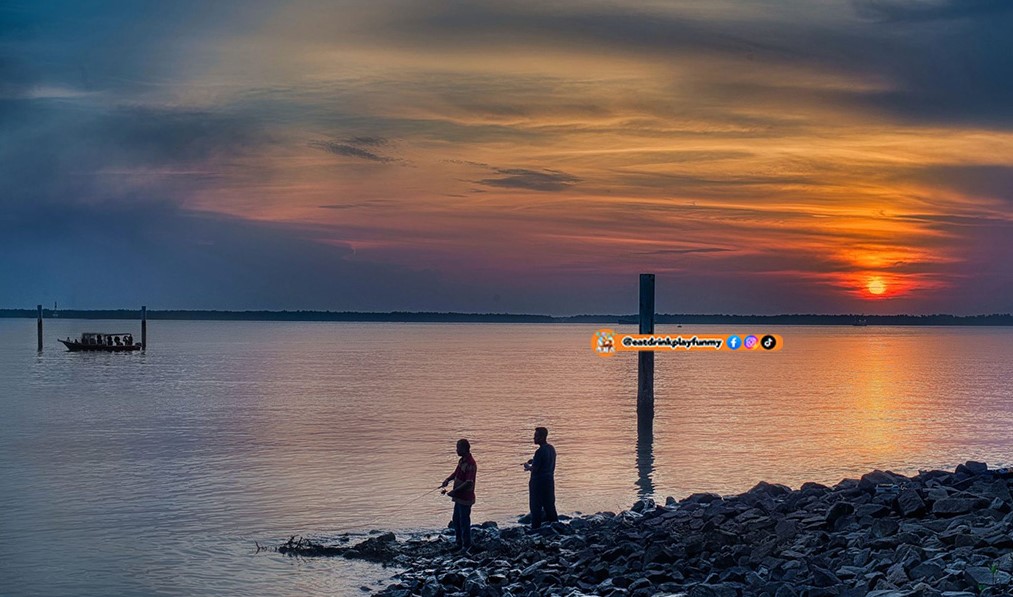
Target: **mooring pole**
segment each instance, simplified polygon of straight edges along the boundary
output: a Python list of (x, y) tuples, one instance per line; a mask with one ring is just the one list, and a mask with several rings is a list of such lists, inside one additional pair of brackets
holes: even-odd
[[(654, 402), (654, 351), (640, 351), (638, 355), (638, 384), (637, 403), (638, 425), (639, 435), (653, 434)], [(639, 334), (653, 334), (655, 326), (655, 274), (640, 274), (640, 297)]]
[(147, 341), (147, 331), (146, 310), (146, 306), (142, 306), (141, 313), (141, 349), (146, 351)]
[(43, 352), (43, 309), (40, 303), (37, 307), (37, 348), (38, 352)]

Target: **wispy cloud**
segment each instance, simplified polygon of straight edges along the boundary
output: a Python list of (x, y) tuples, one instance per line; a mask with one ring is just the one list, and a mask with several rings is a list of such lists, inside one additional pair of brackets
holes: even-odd
[(547, 169), (543, 170), (535, 170), (519, 168), (495, 168), (494, 171), (500, 176), (493, 178), (487, 178), (475, 181), (479, 184), (495, 187), (515, 189), (522, 189), (545, 192), (562, 191), (567, 189), (580, 182), (579, 178), (561, 171)]
[(311, 141), (308, 145), (314, 148), (319, 149), (338, 156), (351, 157), (375, 162), (388, 163), (400, 161), (396, 158), (381, 155), (372, 151), (353, 145), (345, 143), (332, 141)]

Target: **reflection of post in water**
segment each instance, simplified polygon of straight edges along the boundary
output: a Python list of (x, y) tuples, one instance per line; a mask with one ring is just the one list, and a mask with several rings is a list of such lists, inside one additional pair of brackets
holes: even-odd
[(653, 437), (653, 426), (649, 420), (645, 426), (642, 422), (638, 425), (637, 456), (637, 464), (638, 478), (637, 483), (638, 489), (638, 498), (645, 498), (654, 495), (655, 489), (652, 477), (654, 470)]

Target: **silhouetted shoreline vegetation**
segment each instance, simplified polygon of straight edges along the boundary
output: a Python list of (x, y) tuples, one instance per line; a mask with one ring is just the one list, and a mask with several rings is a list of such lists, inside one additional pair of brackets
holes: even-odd
[[(438, 312), (410, 312), (402, 311), (384, 312), (316, 311), (305, 310), (293, 311), (163, 310), (148, 309), (147, 316), (149, 320), (236, 321), (369, 322), (422, 323), (559, 323), (618, 325), (637, 325), (637, 315), (607, 314), (587, 314), (567, 316), (556, 316), (531, 314)], [(812, 325), (853, 325), (862, 319), (867, 325), (914, 326), (1013, 326), (1013, 314), (998, 314), (963, 316), (943, 314), (924, 315), (804, 314), (757, 315), (705, 314), (657, 314), (656, 324)], [(44, 309), (44, 318), (79, 319), (135, 320), (140, 318), (139, 310), (126, 309), (112, 310), (60, 310)], [(36, 309), (0, 309), (0, 318), (36, 318)]]

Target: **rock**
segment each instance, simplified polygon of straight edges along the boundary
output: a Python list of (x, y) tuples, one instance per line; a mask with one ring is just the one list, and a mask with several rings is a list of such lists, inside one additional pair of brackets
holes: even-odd
[(875, 518), (880, 518), (890, 514), (890, 509), (883, 505), (874, 503), (870, 504), (865, 504), (858, 506), (855, 510), (855, 517), (862, 518), (867, 516)]
[(964, 572), (964, 580), (976, 588), (983, 585), (988, 586), (995, 584), (993, 575), (990, 569), (982, 566), (973, 566), (965, 568)]
[(762, 494), (771, 497), (780, 497), (791, 493), (792, 491), (790, 487), (780, 484), (771, 484), (761, 480), (759, 483), (745, 493), (752, 494)]
[(925, 562), (915, 566), (910, 570), (909, 575), (912, 580), (921, 580), (925, 579), (932, 580), (936, 580), (942, 577), (944, 573), (943, 569), (939, 565), (929, 562)]
[(830, 508), (826, 515), (825, 520), (828, 525), (832, 525), (841, 518), (854, 512), (854, 508), (849, 502), (837, 502)]
[(839, 578), (832, 572), (826, 569), (816, 566), (812, 566), (811, 570), (813, 577), (813, 583), (818, 587), (827, 587), (839, 585), (841, 582)]
[(630, 584), (625, 588), (632, 593), (638, 590), (643, 589), (648, 589), (653, 586), (651, 581), (646, 578), (640, 578)]
[(705, 505), (716, 501), (720, 501), (723, 499), (720, 495), (712, 493), (695, 493), (682, 500), (681, 504), (701, 504)]
[(537, 571), (543, 567), (548, 563), (548, 559), (542, 559), (532, 564), (520, 572), (521, 578), (528, 578), (534, 575)]
[(886, 580), (896, 586), (900, 586), (908, 583), (910, 579), (904, 569), (903, 563), (896, 563), (888, 568), (886, 575)]
[(788, 519), (783, 519), (778, 521), (774, 530), (776, 536), (779, 541), (788, 541), (793, 539), (798, 533), (798, 526), (796, 522)]
[(883, 538), (896, 534), (899, 529), (899, 523), (893, 519), (876, 519), (871, 526), (871, 536), (878, 538)]
[(955, 472), (959, 474), (961, 473), (974, 476), (975, 475), (983, 475), (988, 473), (988, 467), (986, 463), (973, 461), (968, 461), (962, 465), (958, 465)]
[(441, 576), (439, 580), (442, 585), (446, 586), (463, 587), (466, 578), (459, 572), (449, 572)]
[(719, 583), (717, 584), (698, 584), (691, 588), (688, 593), (688, 597), (738, 597), (738, 591), (734, 586), (729, 583)]
[(631, 506), (631, 511), (639, 513), (644, 513), (642, 512), (653, 510), (656, 504), (654, 500), (649, 498), (645, 498), (638, 501)]
[(867, 493), (875, 493), (877, 486), (883, 485), (886, 486), (893, 486), (905, 480), (905, 478), (888, 471), (875, 470), (862, 476), (858, 482), (857, 487), (858, 489)]
[(967, 498), (945, 498), (934, 502), (932, 508), (932, 513), (943, 516), (950, 516), (970, 513), (976, 509), (978, 500)]
[(917, 516), (925, 511), (926, 505), (919, 495), (918, 492), (912, 489), (908, 489), (901, 492), (896, 499), (896, 506), (899, 513), (903, 516), (908, 517)]
[(671, 496), (667, 496), (665, 501), (665, 505), (670, 508), (678, 505), (678, 502), (675, 497)]
[(507, 583), (507, 577), (504, 575), (499, 573), (489, 574), (487, 581), (490, 585), (501, 586)]

